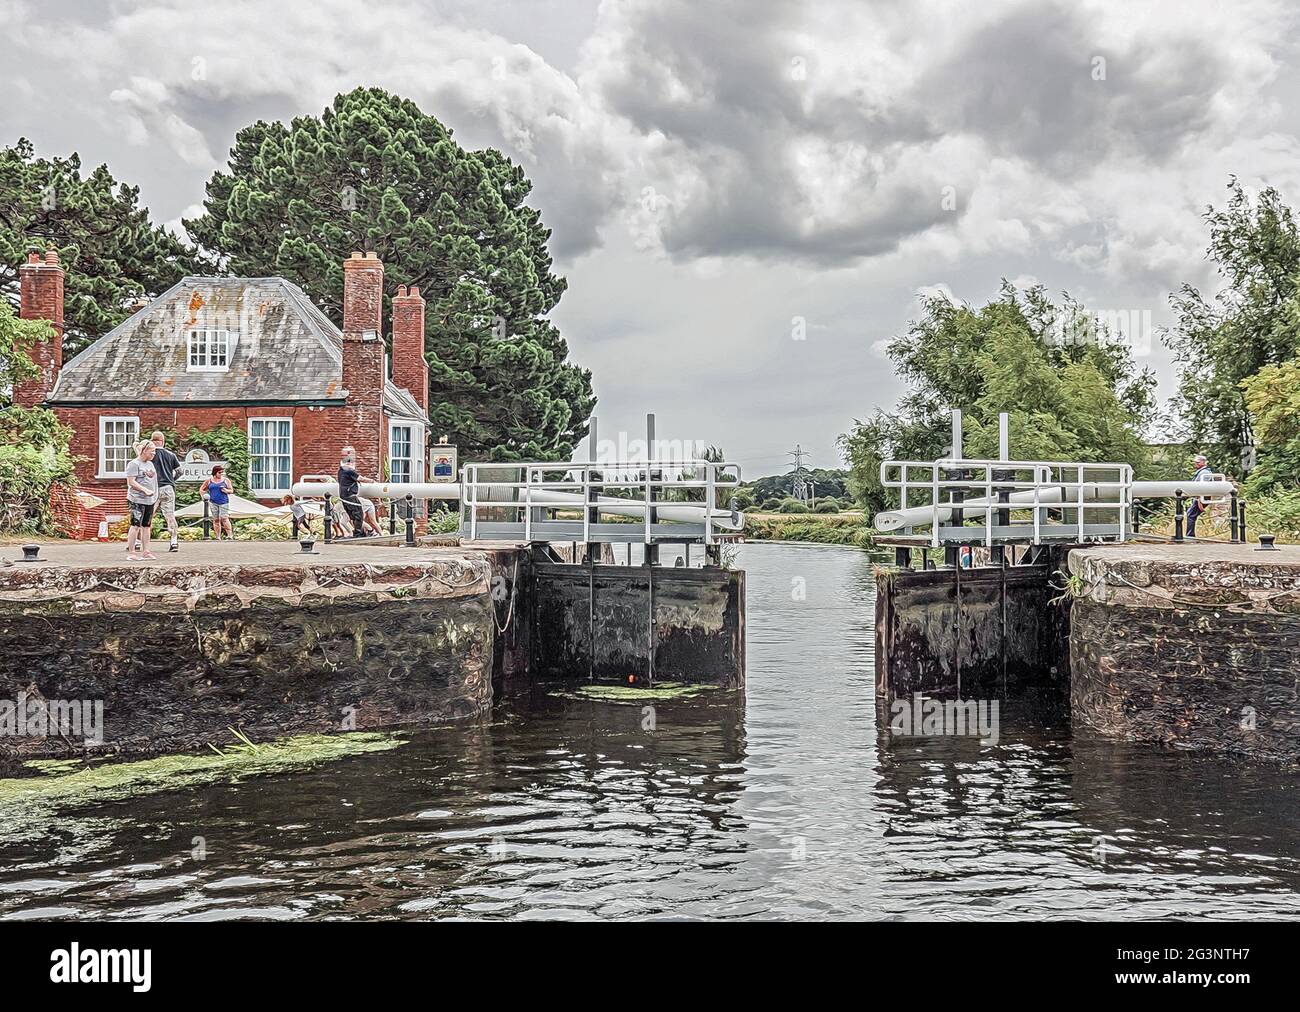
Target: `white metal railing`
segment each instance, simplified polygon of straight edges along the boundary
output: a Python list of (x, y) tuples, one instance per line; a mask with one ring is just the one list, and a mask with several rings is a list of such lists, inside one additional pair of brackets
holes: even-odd
[(721, 536), (738, 533), (743, 527), (743, 514), (719, 504), (719, 495), (740, 487), (741, 475), (739, 464), (701, 460), (655, 461), (620, 460), (614, 461), (499, 463), (466, 463), (461, 470), (462, 529), (470, 540), (497, 540), (605, 542), (656, 541), (717, 543)]
[[(1130, 528), (1133, 476), (1130, 464), (1045, 461), (952, 459), (933, 461), (883, 461), (879, 467), (882, 487), (899, 491), (900, 508), (876, 515), (876, 529), (889, 531), (927, 525), (931, 527), (931, 546), (937, 547), (946, 540), (982, 541), (989, 546), (1011, 540), (1028, 540), (1037, 545), (1043, 540), (1124, 541)], [(996, 525), (995, 514), (1029, 510), (1030, 523)], [(982, 524), (944, 527), (958, 510), (964, 520), (982, 517)], [(1085, 510), (1114, 514), (1112, 522), (1086, 522)], [(909, 505), (909, 493), (923, 492), (928, 501), (920, 505)], [(1071, 522), (1050, 520), (1049, 511), (1074, 515)], [(960, 492), (963, 498), (953, 501), (953, 492)]]

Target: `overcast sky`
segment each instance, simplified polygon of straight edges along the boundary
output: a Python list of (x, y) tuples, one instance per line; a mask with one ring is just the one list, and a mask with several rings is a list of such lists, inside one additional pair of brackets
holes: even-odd
[[(647, 410), (658, 413), (660, 437), (720, 444), (752, 477), (785, 469), (787, 449), (800, 442), (818, 466), (838, 466), (835, 436), (902, 392), (882, 348), (917, 312), (917, 291), (940, 289), (977, 304), (994, 295), (1000, 277), (1067, 290), (1097, 311), (1168, 323), (1168, 294), (1185, 282), (1212, 286), (1201, 211), (1222, 201), (1230, 173), (1300, 201), (1295, 14), (1275, 0), (1144, 2), (919, 2), (915, 0), (475, 0), (439, 2), (47, 2), (0, 0), (3, 143), (27, 135), (43, 155), (76, 151), (135, 185), (160, 223), (195, 214), (208, 176), (224, 162), (235, 131), (255, 119), (319, 113), (338, 91), (377, 85), (414, 99), (469, 147), (496, 146), (525, 167), (570, 289), (554, 313), (577, 362), (594, 370), (601, 438), (639, 437)], [(1135, 339), (1168, 396), (1175, 377), (1166, 352)]]

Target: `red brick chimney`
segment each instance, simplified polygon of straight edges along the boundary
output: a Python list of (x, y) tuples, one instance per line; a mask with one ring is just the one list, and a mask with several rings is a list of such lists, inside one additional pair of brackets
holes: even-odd
[(421, 297), (418, 286), (399, 286), (397, 295), (392, 298), (392, 378), (395, 385), (409, 391), (427, 415), (429, 394), (428, 367), (425, 355), (425, 300)]
[(26, 350), (40, 372), (18, 383), (14, 391), (14, 404), (25, 407), (32, 407), (45, 401), (53, 389), (62, 363), (62, 343), (64, 327), (64, 274), (56, 251), (50, 250), (42, 257), (36, 252), (29, 253), (27, 263), (20, 265), (20, 317), (27, 320), (41, 319), (50, 322), (55, 334), (51, 339), (38, 342)]
[(364, 476), (382, 478), (383, 447), (385, 440), (382, 400), (385, 380), (382, 332), (383, 265), (374, 252), (354, 252), (344, 261), (343, 340), (342, 383), (347, 392), (347, 403), (351, 416), (346, 439), (357, 449), (358, 469)]

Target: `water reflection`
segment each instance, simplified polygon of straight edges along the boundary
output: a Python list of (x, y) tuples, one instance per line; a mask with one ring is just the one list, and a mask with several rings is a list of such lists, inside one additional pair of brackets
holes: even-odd
[(1070, 738), (1068, 728), (1004, 708), (997, 746), (968, 739), (901, 739), (888, 735), (873, 692), (871, 561), (853, 550), (771, 545), (747, 547), (749, 686), (745, 696), (658, 704), (650, 731), (643, 708), (534, 696), (509, 700), (484, 724), (413, 735), (409, 745), (308, 771), (68, 812), (36, 839), (0, 841), (0, 913), (9, 916), (217, 918), (640, 917), (1277, 917), (1300, 912), (1297, 786), (1293, 773)]

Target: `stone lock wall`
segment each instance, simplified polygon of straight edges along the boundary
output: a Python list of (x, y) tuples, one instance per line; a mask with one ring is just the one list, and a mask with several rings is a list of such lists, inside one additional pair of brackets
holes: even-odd
[[(489, 565), (481, 555), (466, 553), (430, 562), (393, 559), (390, 563), (116, 568), (35, 567), (6, 571), (0, 587), (0, 699), (14, 700), (23, 692), (50, 700), (103, 700), (105, 751), (121, 753), (175, 751), (230, 740), (229, 727), (242, 728), (255, 742), (286, 734), (436, 723), (487, 712), (492, 700), (493, 623)], [(56, 740), (9, 739), (20, 754), (66, 754), (68, 746)]]
[(1073, 603), (1071, 621), (1072, 716), (1076, 726), (1108, 737), (1291, 762), (1300, 761), (1300, 548), (1271, 553), (1258, 552), (1246, 545), (1184, 545), (1108, 550), (1076, 550), (1070, 554), (1070, 569), (1082, 582), (1083, 592)]

